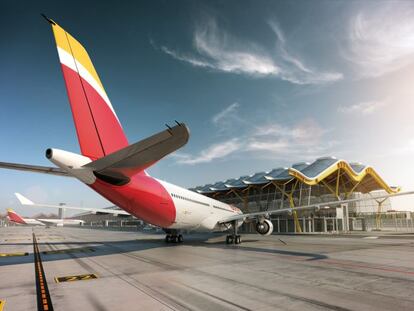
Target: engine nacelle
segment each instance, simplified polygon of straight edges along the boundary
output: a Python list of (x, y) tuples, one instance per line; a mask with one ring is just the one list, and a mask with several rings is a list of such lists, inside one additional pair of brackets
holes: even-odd
[(93, 184), (96, 179), (91, 169), (82, 167), (92, 161), (89, 158), (78, 154), (62, 150), (50, 148), (46, 150), (46, 157), (53, 163), (70, 174), (72, 176), (77, 178), (83, 182), (87, 184)]
[(262, 221), (264, 222), (257, 222), (256, 226), (256, 230), (259, 234), (267, 236), (273, 233), (273, 224), (270, 220), (266, 219)]

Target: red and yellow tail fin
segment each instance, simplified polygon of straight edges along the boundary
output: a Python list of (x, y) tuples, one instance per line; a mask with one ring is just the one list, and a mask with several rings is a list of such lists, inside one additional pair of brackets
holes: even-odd
[(26, 223), (23, 218), (19, 215), (13, 210), (9, 208), (8, 210), (7, 208), (7, 215), (10, 221), (21, 224), (26, 224)]
[(66, 31), (53, 21), (48, 19), (52, 27), (56, 43), (68, 95), (76, 128), (79, 142), (82, 154), (93, 159), (97, 159), (127, 146), (128, 142), (121, 125), (96, 71), (88, 54), (84, 47)]

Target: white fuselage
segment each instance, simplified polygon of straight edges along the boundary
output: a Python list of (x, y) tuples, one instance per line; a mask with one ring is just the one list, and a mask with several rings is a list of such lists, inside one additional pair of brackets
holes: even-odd
[[(220, 231), (227, 230), (229, 226), (219, 225), (219, 221), (231, 216), (242, 214), (241, 210), (233, 206), (208, 197), (189, 190), (157, 179), (168, 192), (170, 195), (176, 210), (176, 219), (174, 224), (169, 228), (174, 229), (185, 229), (199, 231)], [(241, 225), (242, 221), (238, 224)]]
[(37, 225), (44, 226), (45, 224), (36, 219), (24, 218), (23, 219), (26, 225)]
[(71, 225), (81, 225), (85, 222), (83, 220), (75, 219), (38, 219), (39, 222), (41, 222), (46, 225), (54, 225), (58, 226)]
[(80, 225), (84, 223), (84, 221), (83, 220), (75, 219), (39, 219), (23, 218), (24, 221), (26, 225), (38, 225), (42, 226), (49, 225), (61, 226), (68, 225)]
[[(234, 215), (242, 214), (241, 210), (231, 205), (219, 201), (189, 190), (164, 181), (159, 180), (146, 174), (151, 178), (157, 181), (168, 193), (175, 208), (175, 219), (174, 223), (166, 228), (171, 229), (182, 229), (196, 231), (221, 231), (226, 230), (230, 227), (219, 223), (220, 221)], [(59, 167), (66, 171), (72, 176), (78, 179), (85, 184), (90, 185), (96, 181), (96, 178), (91, 170), (83, 166), (92, 160), (84, 156), (61, 150), (55, 149), (49, 149), (53, 151), (49, 159)], [(240, 226), (242, 222), (237, 223)]]

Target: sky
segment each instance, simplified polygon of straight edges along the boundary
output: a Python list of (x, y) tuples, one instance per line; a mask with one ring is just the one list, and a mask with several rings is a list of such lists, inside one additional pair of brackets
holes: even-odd
[[(165, 123), (174, 124), (174, 120), (185, 122), (190, 129), (191, 137), (186, 146), (156, 164), (148, 171), (153, 176), (184, 187), (192, 187), (305, 161), (312, 161), (321, 156), (332, 156), (352, 162), (358, 161), (371, 166), (390, 184), (401, 186), (403, 190), (414, 190), (414, 124), (412, 120), (414, 113), (414, 2), (404, 1), (148, 1), (106, 3), (102, 1), (13, 1), (1, 0), (0, 5), (0, 161), (51, 166), (43, 153), (50, 147), (79, 153), (79, 147), (61, 72), (51, 28), (39, 14), (44, 13), (58, 23), (81, 42), (87, 49), (130, 142), (136, 142), (166, 128)], [(69, 178), (0, 170), (0, 212), (10, 207), (27, 216), (46, 211), (21, 207), (12, 193), (20, 192), (37, 202), (55, 204), (64, 202), (69, 205), (103, 207), (111, 204), (79, 182)], [(414, 209), (414, 198), (393, 200), (393, 208), (403, 210)]]

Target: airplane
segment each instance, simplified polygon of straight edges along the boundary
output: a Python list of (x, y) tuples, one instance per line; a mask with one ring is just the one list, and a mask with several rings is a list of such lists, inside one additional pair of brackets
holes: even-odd
[(96, 208), (80, 207), (64, 205), (57, 205), (41, 204), (37, 204), (33, 202), (26, 197), (19, 193), (15, 193), (15, 195), (21, 204), (26, 206), (35, 207), (45, 207), (49, 208), (66, 209), (78, 210), (91, 212), (93, 214), (111, 214), (114, 216), (130, 216), (131, 214), (123, 210), (116, 209), (112, 208)]
[(83, 220), (75, 219), (40, 219), (24, 218), (22, 217), (12, 209), (8, 208), (10, 209), (7, 209), (7, 217), (9, 221), (19, 224), (24, 225), (32, 225), (49, 226), (54, 225), (58, 226), (71, 225), (83, 225), (84, 221)]
[[(129, 144), (115, 111), (107, 95), (86, 49), (73, 37), (55, 22), (43, 15), (52, 27), (78, 138), (81, 154), (50, 148), (46, 150), (46, 158), (58, 167), (50, 167), (0, 162), (0, 167), (63, 176), (74, 177), (126, 212), (150, 224), (161, 227), (166, 233), (165, 242), (183, 242), (182, 230), (197, 231), (224, 231), (232, 229), (232, 234), (227, 235), (226, 244), (241, 244), (241, 239), (237, 229), (246, 221), (255, 221), (256, 231), (262, 235), (270, 235), (273, 231), (273, 224), (269, 219), (270, 215), (291, 213), (299, 210), (318, 209), (324, 206), (335, 205), (356, 200), (337, 201), (292, 208), (244, 214), (239, 208), (150, 176), (145, 170), (167, 155), (182, 147), (188, 142), (190, 134), (186, 124), (175, 121), (176, 125), (153, 135), (136, 143)], [(20, 197), (21, 204), (34, 205), (30, 200)], [(406, 192), (387, 196), (414, 194)]]

